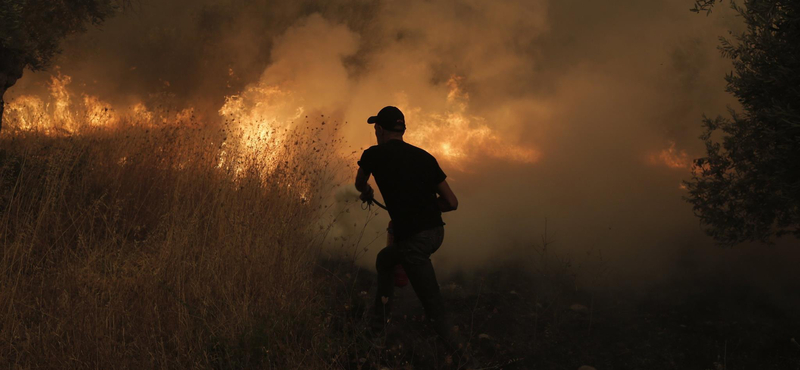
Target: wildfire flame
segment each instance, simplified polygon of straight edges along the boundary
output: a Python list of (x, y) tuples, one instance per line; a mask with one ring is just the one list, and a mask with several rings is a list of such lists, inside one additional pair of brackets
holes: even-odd
[(120, 117), (108, 104), (97, 97), (85, 94), (78, 99), (74, 99), (75, 95), (68, 88), (73, 79), (69, 76), (59, 74), (51, 76), (48, 86), (49, 97), (46, 101), (36, 96), (28, 95), (19, 96), (10, 102), (4, 119), (15, 124), (10, 125), (18, 130), (29, 131), (37, 131), (49, 134), (69, 134), (74, 133), (86, 127), (100, 127), (117, 125)]
[[(407, 136), (408, 141), (426, 149), (456, 170), (465, 171), (473, 164), (487, 158), (525, 164), (536, 163), (542, 154), (535, 149), (515, 144), (490, 127), (484, 117), (468, 114), (469, 96), (460, 86), (462, 78), (453, 75), (448, 82), (449, 90), (444, 110), (440, 112), (425, 112), (402, 103), (398, 104), (406, 112), (407, 120), (414, 123)], [(249, 157), (250, 164), (255, 160), (260, 167), (268, 172), (287, 156), (287, 137), (304, 117), (306, 111), (303, 98), (274, 84), (256, 83), (248, 86), (240, 93), (228, 96), (218, 112), (224, 123), (226, 137), (220, 147), (219, 166), (231, 165), (233, 161), (241, 161), (241, 157)], [(98, 97), (83, 93), (79, 94), (71, 90), (72, 78), (57, 72), (48, 83), (49, 95), (42, 98), (31, 95), (20, 96), (9, 102), (5, 119), (16, 130), (35, 131), (53, 135), (68, 135), (91, 129), (114, 129), (122, 124), (150, 126), (169, 124), (183, 125), (194, 117), (194, 108), (190, 107), (170, 114), (150, 110), (142, 100), (128, 106), (115, 108)], [(241, 165), (233, 164), (235, 168), (241, 169)]]
[(251, 149), (256, 149), (267, 141), (272, 146), (278, 147), (283, 141), (288, 130), (292, 128), (295, 122), (301, 118), (304, 112), (304, 108), (297, 105), (293, 94), (283, 91), (277, 86), (259, 84), (247, 87), (245, 91), (237, 95), (226, 96), (224, 105), (219, 109), (219, 114), (236, 129), (241, 131), (243, 140), (242, 144)]
[(218, 110), (219, 115), (223, 117), (228, 128), (237, 140), (231, 141), (236, 148), (229, 148), (227, 142), (220, 156), (220, 167), (224, 164), (228, 157), (230, 149), (237, 150), (241, 153), (255, 159), (261, 167), (270, 172), (277, 166), (278, 160), (286, 155), (286, 149), (285, 142), (295, 124), (304, 115), (304, 109), (292, 93), (283, 90), (278, 86), (260, 83), (248, 86), (241, 94), (226, 96), (224, 105)]
[(654, 165), (664, 165), (670, 168), (677, 169), (687, 169), (691, 167), (691, 160), (689, 156), (685, 151), (676, 149), (676, 143), (671, 140), (668, 148), (650, 156), (650, 163)]
[(467, 115), (469, 95), (460, 88), (461, 77), (453, 76), (448, 81), (449, 92), (447, 98), (447, 111), (443, 113), (430, 113), (426, 114), (417, 109), (405, 109), (408, 122), (418, 122), (408, 134), (408, 141), (419, 145), (459, 170), (465, 171), (469, 165), (481, 159), (486, 157), (527, 164), (534, 163), (540, 159), (541, 153), (534, 149), (513, 144), (489, 127), (483, 117)]
[(140, 101), (126, 107), (116, 108), (98, 97), (84, 93), (78, 94), (70, 89), (72, 77), (56, 72), (47, 84), (49, 95), (43, 99), (33, 95), (21, 95), (9, 102), (4, 117), (4, 127), (25, 131), (35, 131), (50, 135), (68, 135), (91, 129), (114, 129), (124, 122), (129, 125), (144, 126), (155, 126), (159, 124), (185, 124), (193, 118), (195, 108), (189, 107), (174, 113), (164, 112), (157, 114)]
[[(9, 122), (15, 122), (17, 129), (25, 131), (47, 131), (47, 127), (40, 126), (40, 123), (47, 122), (42, 115), (46, 114), (46, 104), (39, 98), (35, 96), (25, 95), (15, 99), (8, 104), (3, 119)], [(9, 126), (5, 121), (3, 127)]]

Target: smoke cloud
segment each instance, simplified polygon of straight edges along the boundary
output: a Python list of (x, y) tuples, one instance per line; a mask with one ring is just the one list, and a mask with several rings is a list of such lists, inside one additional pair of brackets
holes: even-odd
[[(67, 41), (59, 72), (72, 76), (74, 88), (118, 105), (142, 100), (157, 105), (154, 96), (168, 96), (178, 107), (193, 106), (209, 123), (219, 119), (218, 111), (232, 95), (242, 98), (253, 109), (269, 108), (286, 118), (320, 114), (345, 123), (343, 133), (355, 151), (373, 144), (374, 136), (365, 119), (386, 105), (397, 105), (407, 114), (408, 140), (437, 155), (460, 202), (459, 211), (445, 215), (447, 237), (434, 262), (450, 271), (482, 265), (518, 254), (547, 231), (556, 248), (579, 259), (590, 251), (600, 251), (620, 276), (651, 279), (687, 266), (703, 266), (710, 261), (736, 261), (759, 252), (746, 246), (735, 253), (716, 248), (702, 233), (689, 205), (682, 201), (681, 180), (689, 178), (688, 160), (704, 153), (698, 137), (702, 113), (714, 115), (737, 103), (724, 91), (724, 74), (732, 68), (717, 52), (718, 37), (743, 26), (726, 7), (718, 7), (710, 17), (689, 13), (690, 3), (671, 0), (594, 2), (529, 0), (477, 1), (298, 1), (144, 1), (136, 11), (111, 20), (101, 28)], [(9, 95), (41, 93), (50, 74), (28, 72)], [(786, 250), (778, 249), (760, 264), (764, 269), (775, 269)], [(389, 217), (382, 215), (369, 227), (374, 234), (384, 229)], [(382, 243), (380, 237), (362, 260), (369, 266)], [(275, 110), (277, 95), (265, 93), (269, 87), (280, 88), (281, 109)]]

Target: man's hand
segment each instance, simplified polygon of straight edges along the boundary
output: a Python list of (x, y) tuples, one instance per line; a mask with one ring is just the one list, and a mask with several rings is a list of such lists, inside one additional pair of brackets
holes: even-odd
[(357, 190), (361, 193), (360, 198), (363, 201), (371, 200), (374, 196), (374, 191), (367, 181), (368, 181), (370, 175), (363, 170), (364, 169), (359, 168), (356, 177), (355, 182), (355, 186)]
[(360, 195), (360, 199), (363, 201), (369, 201), (373, 199), (374, 197), (374, 191), (372, 187), (368, 184), (366, 184), (363, 188)]

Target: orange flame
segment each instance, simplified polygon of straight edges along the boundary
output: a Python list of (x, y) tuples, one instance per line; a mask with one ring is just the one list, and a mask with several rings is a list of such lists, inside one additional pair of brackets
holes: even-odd
[(662, 150), (658, 153), (650, 156), (650, 163), (656, 165), (664, 165), (670, 168), (679, 169), (686, 169), (691, 167), (691, 160), (685, 151), (676, 149), (676, 143), (671, 140), (669, 148)]
[[(411, 142), (421, 146), (456, 169), (463, 171), (473, 164), (487, 158), (526, 164), (537, 162), (542, 155), (538, 150), (516, 144), (488, 125), (485, 118), (468, 113), (469, 96), (460, 86), (462, 78), (453, 75), (448, 82), (448, 90), (445, 110), (438, 112), (424, 112), (419, 108), (402, 107), (409, 121), (415, 123), (407, 138)], [(170, 113), (150, 110), (143, 101), (116, 109), (96, 96), (71, 92), (72, 77), (57, 72), (48, 83), (49, 96), (43, 98), (27, 95), (19, 96), (8, 104), (5, 118), (13, 129), (43, 132), (47, 134), (73, 134), (85, 129), (112, 129), (124, 124), (141, 126), (170, 124), (183, 125), (194, 118), (194, 108)], [(227, 137), (221, 147), (219, 166), (227, 166), (246, 157), (255, 162), (268, 172), (274, 168), (279, 158), (286, 155), (287, 136), (305, 115), (304, 100), (293, 92), (263, 82), (249, 85), (239, 94), (227, 96), (218, 113), (224, 120)], [(240, 164), (231, 168), (242, 168)]]
[(75, 124), (72, 113), (70, 109), (71, 101), (69, 92), (66, 87), (71, 83), (71, 77), (64, 75), (63, 77), (59, 71), (58, 77), (52, 75), (49, 87), (51, 95), (54, 101), (53, 106), (54, 106), (53, 115), (56, 121), (61, 122), (65, 130), (72, 132), (75, 130)]
[(25, 95), (16, 98), (8, 103), (3, 119), (7, 122), (3, 122), (3, 127), (10, 127), (9, 122), (14, 122), (17, 129), (25, 131), (45, 131), (46, 127), (40, 126), (45, 120), (43, 116), (46, 114), (46, 104), (39, 98), (35, 96)]
[(31, 95), (22, 95), (9, 102), (4, 117), (4, 127), (24, 131), (35, 131), (49, 135), (71, 135), (87, 129), (115, 129), (123, 122), (131, 125), (144, 126), (154, 126), (158, 124), (184, 124), (194, 117), (194, 108), (190, 107), (174, 113), (167, 111), (156, 114), (140, 101), (122, 109), (113, 109), (112, 105), (95, 96), (83, 93), (78, 94), (70, 90), (71, 77), (58, 72), (52, 76), (47, 86), (49, 94), (45, 99)]
[(467, 114), (469, 95), (461, 89), (460, 84), (461, 78), (453, 75), (448, 82), (449, 92), (447, 98), (447, 111), (443, 114), (422, 114), (419, 109), (405, 109), (408, 122), (418, 123), (408, 136), (409, 141), (422, 146), (438, 157), (446, 161), (459, 170), (464, 170), (468, 165), (486, 157), (527, 164), (537, 162), (541, 157), (541, 153), (535, 149), (514, 144), (507, 137), (503, 137), (487, 125), (484, 118)]
[[(283, 91), (277, 86), (258, 83), (247, 87), (241, 94), (227, 96), (223, 105), (217, 112), (223, 117), (237, 139), (233, 144), (236, 150), (243, 150), (242, 155), (254, 156), (260, 165), (265, 165), (268, 171), (274, 169), (278, 159), (285, 153), (282, 145), (295, 122), (301, 118), (304, 112), (304, 108), (298, 105), (296, 100), (292, 93)], [(224, 164), (230, 152), (222, 151), (220, 165)]]

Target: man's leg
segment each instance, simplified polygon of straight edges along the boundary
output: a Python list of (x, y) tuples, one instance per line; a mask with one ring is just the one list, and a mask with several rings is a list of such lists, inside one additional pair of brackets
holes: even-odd
[(404, 263), (403, 265), (414, 290), (421, 302), (424, 308), (426, 313), (438, 334), (445, 338), (447, 337), (449, 327), (446, 321), (446, 314), (437, 279), (436, 280), (435, 272), (430, 260), (420, 264), (416, 263)]
[(443, 228), (434, 228), (417, 234), (398, 246), (403, 254), (403, 259), (402, 263), (414, 290), (421, 302), (435, 330), (447, 343), (450, 339), (450, 328), (434, 269), (429, 256), (439, 248), (443, 240)]
[(375, 316), (381, 323), (385, 324), (391, 309), (391, 304), (393, 299), (394, 285), (393, 276), (394, 272), (394, 268), (401, 260), (402, 256), (394, 244), (386, 247), (380, 251), (376, 259), (377, 281), (377, 288), (374, 309)]

